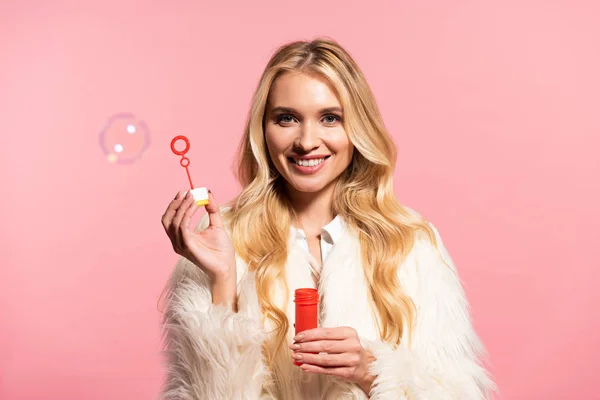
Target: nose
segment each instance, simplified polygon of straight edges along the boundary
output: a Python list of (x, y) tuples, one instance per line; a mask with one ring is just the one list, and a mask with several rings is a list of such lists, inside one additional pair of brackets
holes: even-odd
[(321, 144), (320, 134), (317, 127), (313, 126), (312, 123), (307, 121), (306, 123), (302, 124), (299, 134), (295, 141), (295, 147), (305, 153), (308, 153), (313, 150), (318, 148)]

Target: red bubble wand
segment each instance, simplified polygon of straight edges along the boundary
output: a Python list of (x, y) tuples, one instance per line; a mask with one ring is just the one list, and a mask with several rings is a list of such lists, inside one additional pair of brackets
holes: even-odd
[[(199, 188), (194, 188), (189, 170), (190, 160), (184, 155), (189, 151), (190, 147), (190, 143), (187, 137), (182, 135), (178, 135), (172, 139), (171, 144), (171, 149), (173, 153), (182, 157), (180, 161), (180, 165), (185, 168), (188, 179), (190, 186), (191, 192), (198, 206), (206, 205), (209, 203), (208, 196), (208, 191), (205, 187)], [(175, 143), (179, 140), (183, 140), (185, 143), (185, 148), (182, 150), (177, 150), (175, 147)]]

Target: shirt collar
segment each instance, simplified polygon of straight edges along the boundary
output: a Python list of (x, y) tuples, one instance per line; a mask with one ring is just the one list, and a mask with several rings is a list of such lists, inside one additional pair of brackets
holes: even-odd
[[(324, 226), (322, 227), (321, 231), (322, 235), (322, 239), (331, 244), (335, 244), (343, 235), (345, 231), (346, 227), (345, 223), (341, 216), (337, 214), (334, 219)], [(291, 229), (291, 233), (292, 237), (306, 239), (306, 236), (303, 230), (292, 226)]]
[(345, 226), (342, 217), (338, 214), (335, 218), (322, 228), (322, 238), (331, 244), (334, 244), (339, 241), (344, 231)]

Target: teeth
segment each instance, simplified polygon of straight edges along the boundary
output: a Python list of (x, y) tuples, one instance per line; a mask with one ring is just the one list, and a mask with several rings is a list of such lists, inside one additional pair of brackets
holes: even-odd
[(321, 159), (301, 160), (296, 159), (295, 161), (297, 164), (298, 165), (302, 166), (306, 166), (310, 167), (318, 165), (322, 163), (325, 159), (326, 158), (321, 158)]

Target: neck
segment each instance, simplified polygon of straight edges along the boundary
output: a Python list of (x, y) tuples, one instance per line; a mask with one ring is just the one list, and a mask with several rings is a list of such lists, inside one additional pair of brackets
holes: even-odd
[(295, 227), (303, 229), (308, 236), (314, 234), (319, 235), (322, 227), (328, 224), (334, 217), (332, 210), (332, 204), (335, 184), (333, 183), (319, 192), (300, 192), (291, 187), (286, 188), (292, 206), (295, 212), (297, 219), (292, 218), (292, 223)]

